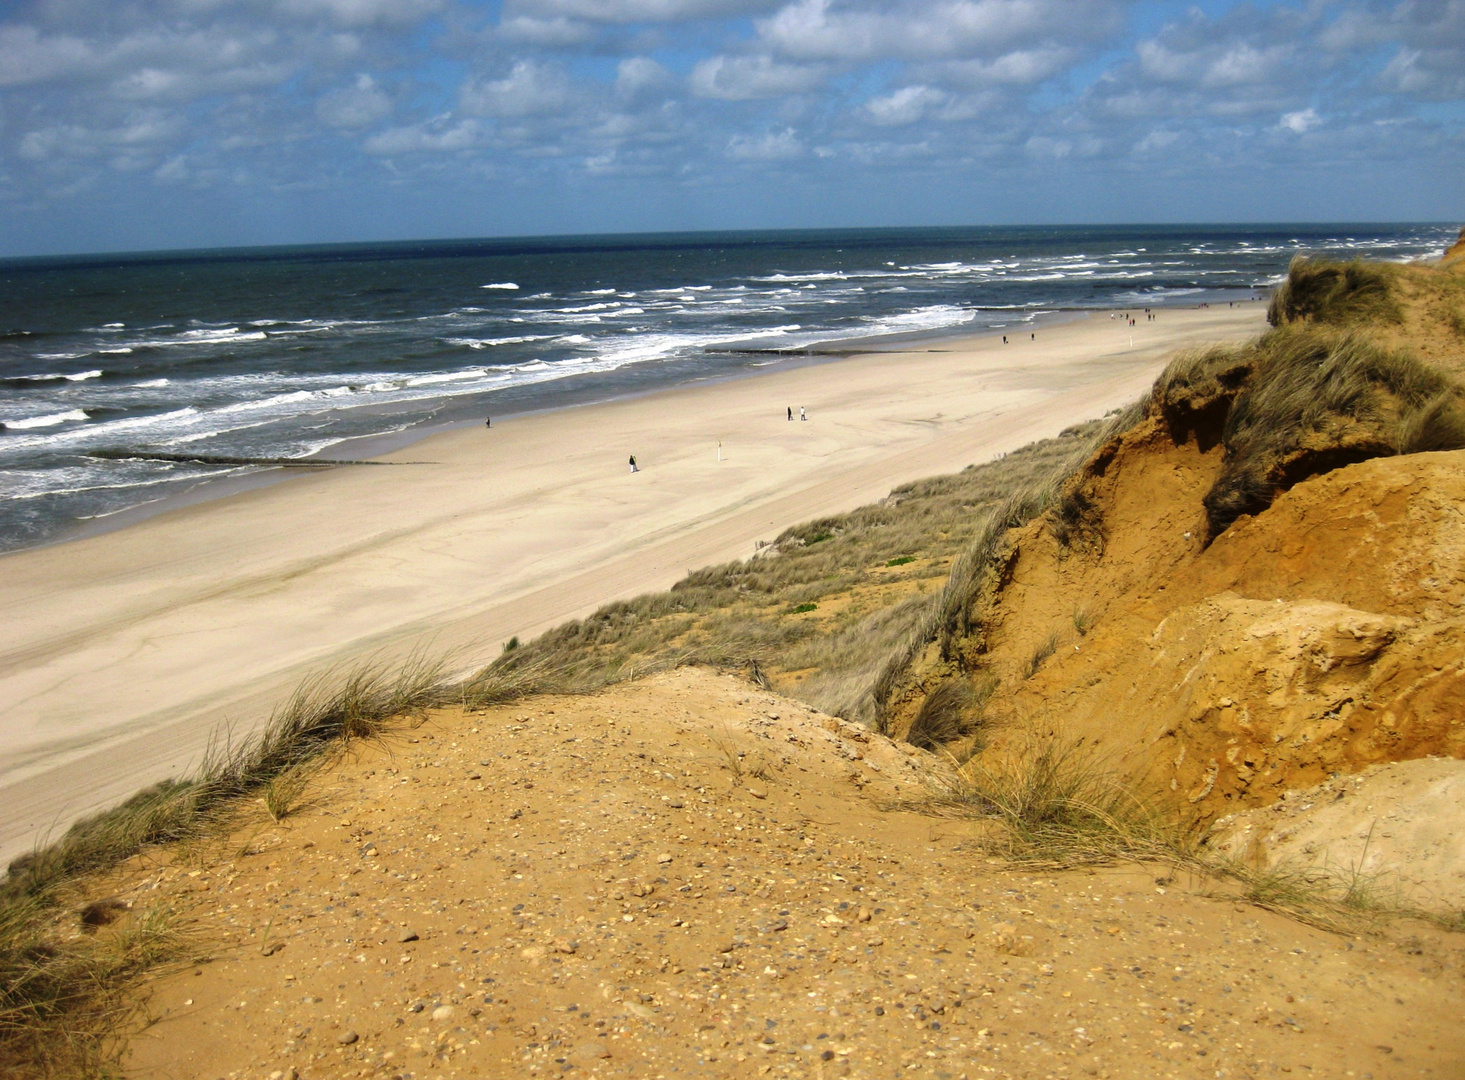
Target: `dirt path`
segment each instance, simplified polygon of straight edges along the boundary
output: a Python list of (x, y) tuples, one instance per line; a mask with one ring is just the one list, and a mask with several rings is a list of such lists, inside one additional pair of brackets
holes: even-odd
[(277, 827), (263, 815), (226, 847), (138, 871), (126, 895), (179, 904), (209, 959), (161, 980), (151, 1003), (158, 1022), (134, 1039), (126, 1063), (136, 1076), (222, 1078), (602, 1076), (607, 1077), (1279, 1077), (1459, 1077), (1465, 1074), (1465, 941), (1421, 926), (1398, 926), (1381, 937), (1353, 938), (1317, 930), (1142, 868), (1016, 874), (984, 859), (969, 825), (879, 809), (879, 802), (920, 792), (924, 761), (894, 744), (723, 675), (687, 669), (583, 698), (541, 698), (475, 715), (441, 712), (413, 731), (355, 755), (321, 777), (304, 810)]

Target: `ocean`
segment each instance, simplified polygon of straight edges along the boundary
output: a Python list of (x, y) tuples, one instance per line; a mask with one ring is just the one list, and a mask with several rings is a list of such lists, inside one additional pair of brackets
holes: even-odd
[(1454, 225), (1393, 224), (896, 229), (709, 233), (434, 241), (15, 259), (0, 264), (0, 552), (63, 540), (129, 512), (223, 489), (212, 482), (260, 474), (262, 468), (126, 458), (126, 452), (245, 457), (297, 457), (385, 445), (377, 436), (404, 440), (450, 425), (748, 373), (827, 343), (1015, 328), (1068, 309), (1214, 304), (1253, 296), (1277, 282), (1297, 252), (1403, 260), (1437, 255), (1454, 239)]

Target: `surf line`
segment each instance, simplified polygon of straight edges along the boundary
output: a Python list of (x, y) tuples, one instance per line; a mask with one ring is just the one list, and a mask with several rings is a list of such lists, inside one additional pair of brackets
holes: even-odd
[(199, 454), (182, 454), (129, 449), (96, 449), (86, 452), (89, 457), (106, 460), (146, 460), (177, 463), (229, 466), (271, 466), (305, 468), (364, 465), (368, 466), (425, 465), (436, 463), (423, 461), (411, 462), (395, 462), (370, 460), (272, 457), (252, 457)]

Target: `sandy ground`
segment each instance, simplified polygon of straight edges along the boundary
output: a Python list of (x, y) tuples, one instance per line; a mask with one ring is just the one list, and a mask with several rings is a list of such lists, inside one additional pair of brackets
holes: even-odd
[(722, 675), (686, 668), (583, 698), (543, 697), (469, 716), (451, 710), (340, 761), (320, 776), (301, 812), (276, 826), (259, 810), (230, 838), (130, 872), (122, 894), (136, 905), (173, 905), (200, 958), (155, 984), (149, 1007), (157, 1021), (130, 1042), (129, 1076), (209, 1080), (503, 1077), (1116, 1078), (1452, 1078), (1462, 1076), (1465, 951), (1458, 936), (1403, 922), (1363, 937), (1328, 933), (1236, 901), (1158, 865), (1057, 872), (1012, 872), (982, 855), (972, 824), (879, 808), (920, 791), (932, 758)]
[[(113, 533), (0, 558), (0, 601), (7, 627), (0, 662), (0, 859), (12, 857), (80, 815), (192, 766), (225, 722), (246, 733), (310, 670), (373, 650), (456, 650), (463, 660), (489, 658), (510, 635), (529, 636), (617, 597), (665, 588), (691, 568), (744, 555), (792, 523), (878, 499), (896, 484), (982, 461), (1134, 399), (1168, 356), (1183, 344), (1249, 336), (1263, 328), (1263, 304), (1172, 312), (1133, 328), (1101, 314), (1003, 345), (1000, 335), (943, 343), (920, 352), (871, 355), (598, 405), (516, 418), (441, 435), (387, 457), (427, 464), (339, 469), (169, 512)], [(808, 423), (783, 419), (788, 405), (809, 409)], [(629, 476), (626, 459), (634, 452), (644, 471)]]

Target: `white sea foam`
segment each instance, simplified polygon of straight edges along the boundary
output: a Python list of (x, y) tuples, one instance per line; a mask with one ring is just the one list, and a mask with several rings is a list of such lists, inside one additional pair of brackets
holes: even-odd
[(151, 389), (164, 387), (170, 384), (170, 380), (166, 378), (156, 378), (132, 384), (132, 388), (137, 389)]
[(443, 339), (446, 343), (470, 348), (476, 350), (500, 346), (526, 343), (548, 339), (549, 335), (522, 335), (497, 338), (481, 338), (451, 337)]
[[(58, 381), (81, 382), (100, 377), (104, 372), (99, 369), (76, 373), (46, 373), (31, 375), (7, 377), (6, 381), (23, 382), (54, 382)], [(40, 356), (39, 359), (70, 359), (76, 357), (64, 356)]]
[(41, 415), (4, 421), (5, 426), (11, 430), (24, 430), (49, 427), (72, 422), (81, 422), (89, 419), (88, 414), (82, 409), (73, 409), (68, 411)]
[(517, 283), (509, 282), (500, 282), (483, 285), (479, 288), (491, 290), (517, 291), (521, 288)]

